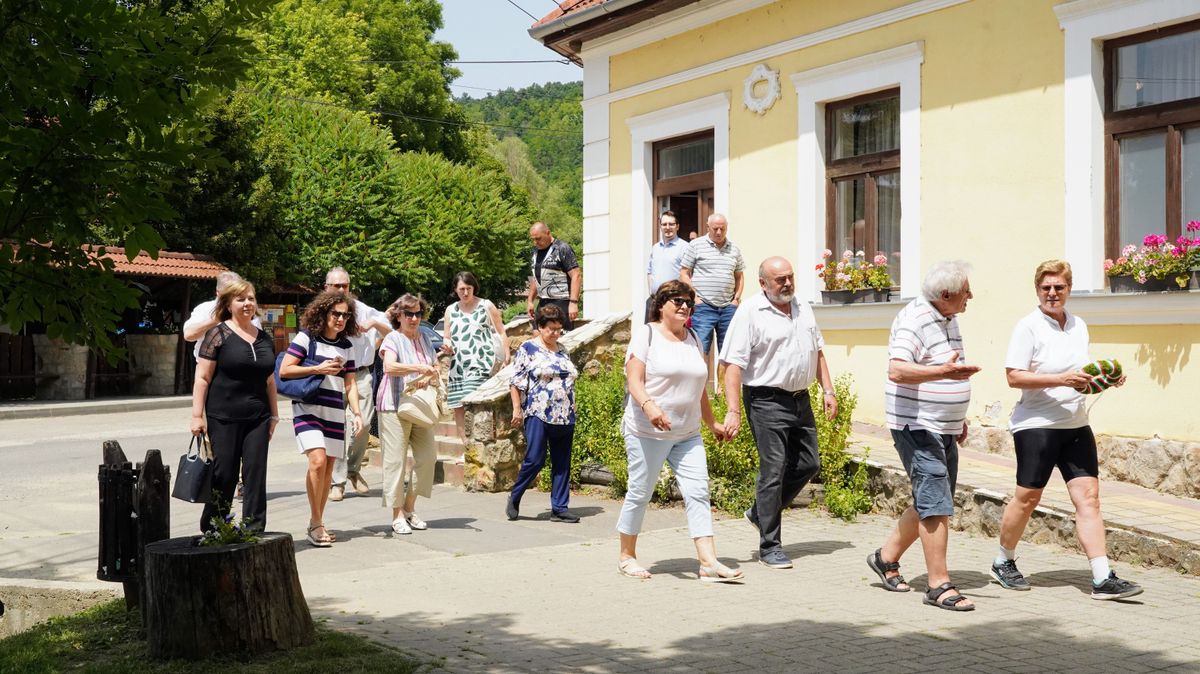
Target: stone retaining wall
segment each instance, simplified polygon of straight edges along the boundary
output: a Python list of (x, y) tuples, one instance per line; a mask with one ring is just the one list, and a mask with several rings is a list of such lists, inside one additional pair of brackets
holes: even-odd
[(52, 340), (45, 335), (33, 335), (36, 367), (35, 372), (38, 377), (36, 385), (36, 398), (42, 400), (82, 400), (86, 398), (87, 390), (89, 349), (85, 346), (70, 344), (57, 339)]
[(129, 369), (133, 377), (131, 383), (131, 392), (135, 395), (175, 395), (175, 373), (179, 336), (175, 334), (131, 334), (126, 336), (126, 345), (129, 356)]
[[(1112, 559), (1170, 568), (1193, 575), (1200, 575), (1200, 546), (1183, 541), (1153, 536), (1143, 532), (1108, 526), (1106, 530), (1108, 556)], [(1006, 501), (1005, 495), (960, 484), (955, 495), (955, 514), (949, 523), (953, 529), (975, 533), (994, 538), (998, 538), (1001, 519)], [(869, 476), (869, 488), (874, 497), (875, 508), (881, 512), (897, 516), (911, 504), (911, 485), (903, 471), (855, 456), (854, 461), (867, 464)], [(1027, 527), (1023, 540), (1039, 544), (1052, 543), (1081, 552), (1075, 533), (1074, 513), (1040, 505), (1035, 511)]]
[[(1102, 478), (1123, 481), (1177, 496), (1200, 498), (1200, 442), (1125, 437), (1100, 435), (1096, 437)], [(1015, 453), (1011, 434), (1005, 427), (985, 425), (972, 428), (964, 447), (969, 449), (1011, 456)]]
[[(495, 492), (507, 490), (513, 485), (525, 453), (524, 437), (521, 428), (511, 424), (512, 408), (508, 387), (512, 370), (511, 365), (503, 369), (464, 399), (466, 446), (464, 454), (464, 485), (468, 490)], [(622, 353), (630, 338), (630, 313), (610, 315), (590, 322), (564, 335), (560, 341), (582, 373), (594, 374), (615, 356)], [(511, 321), (510, 342), (518, 339), (523, 327)]]

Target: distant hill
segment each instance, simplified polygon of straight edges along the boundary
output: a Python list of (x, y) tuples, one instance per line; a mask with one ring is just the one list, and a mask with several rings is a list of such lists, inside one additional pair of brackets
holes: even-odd
[(471, 119), (488, 123), (524, 128), (520, 130), (494, 127), (490, 130), (500, 139), (510, 136), (519, 137), (528, 148), (529, 161), (548, 184), (561, 190), (565, 204), (578, 213), (582, 208), (582, 82), (555, 82), (516, 89), (510, 89), (481, 98), (462, 97), (457, 100), (466, 110)]

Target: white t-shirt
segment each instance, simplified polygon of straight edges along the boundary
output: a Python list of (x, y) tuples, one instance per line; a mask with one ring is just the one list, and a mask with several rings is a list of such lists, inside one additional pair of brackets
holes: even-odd
[(807, 390), (816, 377), (818, 353), (824, 346), (823, 338), (810, 307), (793, 299), (790, 306), (790, 315), (777, 309), (763, 293), (750, 298), (739, 306), (728, 328), (720, 356), (722, 362), (738, 366), (743, 369), (742, 382), (748, 386), (769, 386), (792, 392)]
[[(190, 329), (211, 321), (213, 320), (213, 312), (217, 303), (216, 298), (203, 302), (196, 306), (192, 311), (189, 317), (185, 322), (183, 328), (183, 333), (186, 334)], [(194, 357), (198, 362), (200, 346), (203, 340), (203, 334), (200, 339), (196, 340), (193, 352)], [(256, 315), (252, 320), (252, 324), (256, 327), (262, 329), (262, 324), (260, 318)]]
[[(1079, 369), (1089, 362), (1089, 333), (1084, 321), (1067, 311), (1065, 327), (1061, 328), (1056, 320), (1045, 314), (1039, 308), (1022, 318), (1013, 329), (1004, 367), (1023, 370), (1038, 374), (1058, 374)], [(1021, 397), (1013, 410), (1010, 420), (1010, 430), (1014, 432), (1030, 428), (1061, 429), (1079, 428), (1088, 424), (1084, 394), (1066, 386), (1023, 390)]]
[(359, 335), (349, 338), (352, 345), (351, 355), (359, 368), (373, 365), (376, 355), (375, 345), (379, 334), (377, 329), (367, 327), (370, 323), (377, 319), (382, 321), (386, 324), (390, 324), (385, 314), (371, 307), (360, 300), (355, 300), (355, 319), (360, 331)]
[[(707, 380), (707, 368), (697, 339), (689, 330), (684, 341), (680, 342), (649, 324), (643, 324), (634, 331), (626, 355), (626, 362), (634, 356), (646, 364), (645, 387), (647, 394), (670, 419), (671, 429), (666, 432), (655, 428), (631, 396), (627, 397), (622, 426), (622, 432), (660, 440), (682, 440), (700, 433), (701, 411), (700, 398)], [(655, 329), (652, 341), (649, 334), (651, 329)]]

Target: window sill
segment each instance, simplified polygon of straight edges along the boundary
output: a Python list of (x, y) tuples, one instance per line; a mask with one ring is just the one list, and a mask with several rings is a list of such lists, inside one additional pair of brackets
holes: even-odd
[(1200, 325), (1200, 290), (1145, 293), (1112, 293), (1101, 291), (1072, 293), (1067, 307), (1081, 317), (1090, 325), (1102, 326), (1109, 325)]
[(812, 308), (819, 327), (822, 331), (839, 330), (861, 330), (890, 329), (895, 317), (912, 298), (895, 298), (888, 302), (835, 305), (813, 304)]

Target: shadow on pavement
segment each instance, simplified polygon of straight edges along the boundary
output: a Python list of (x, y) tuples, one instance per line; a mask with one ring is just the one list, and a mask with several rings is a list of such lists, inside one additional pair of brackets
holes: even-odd
[(930, 611), (929, 630), (900, 635), (878, 635), (878, 625), (863, 625), (834, 620), (791, 620), (781, 623), (722, 624), (718, 616), (707, 617), (713, 628), (701, 635), (674, 640), (664, 633), (658, 656), (609, 640), (595, 641), (583, 636), (572, 638), (529, 634), (529, 625), (519, 630), (512, 615), (493, 613), (472, 615), (449, 621), (420, 613), (383, 617), (341, 612), (319, 600), (309, 602), (314, 612), (328, 614), (330, 626), (387, 641), (418, 660), (433, 660), (447, 671), (500, 672), (714, 672), (737, 671), (776, 672), (985, 671), (1155, 671), (1172, 667), (1187, 670), (1189, 663), (1169, 660), (1157, 653), (1129, 649), (1100, 634), (1088, 639), (1065, 633), (1051, 619), (1037, 618), (1018, 622), (968, 621), (967, 615)]

